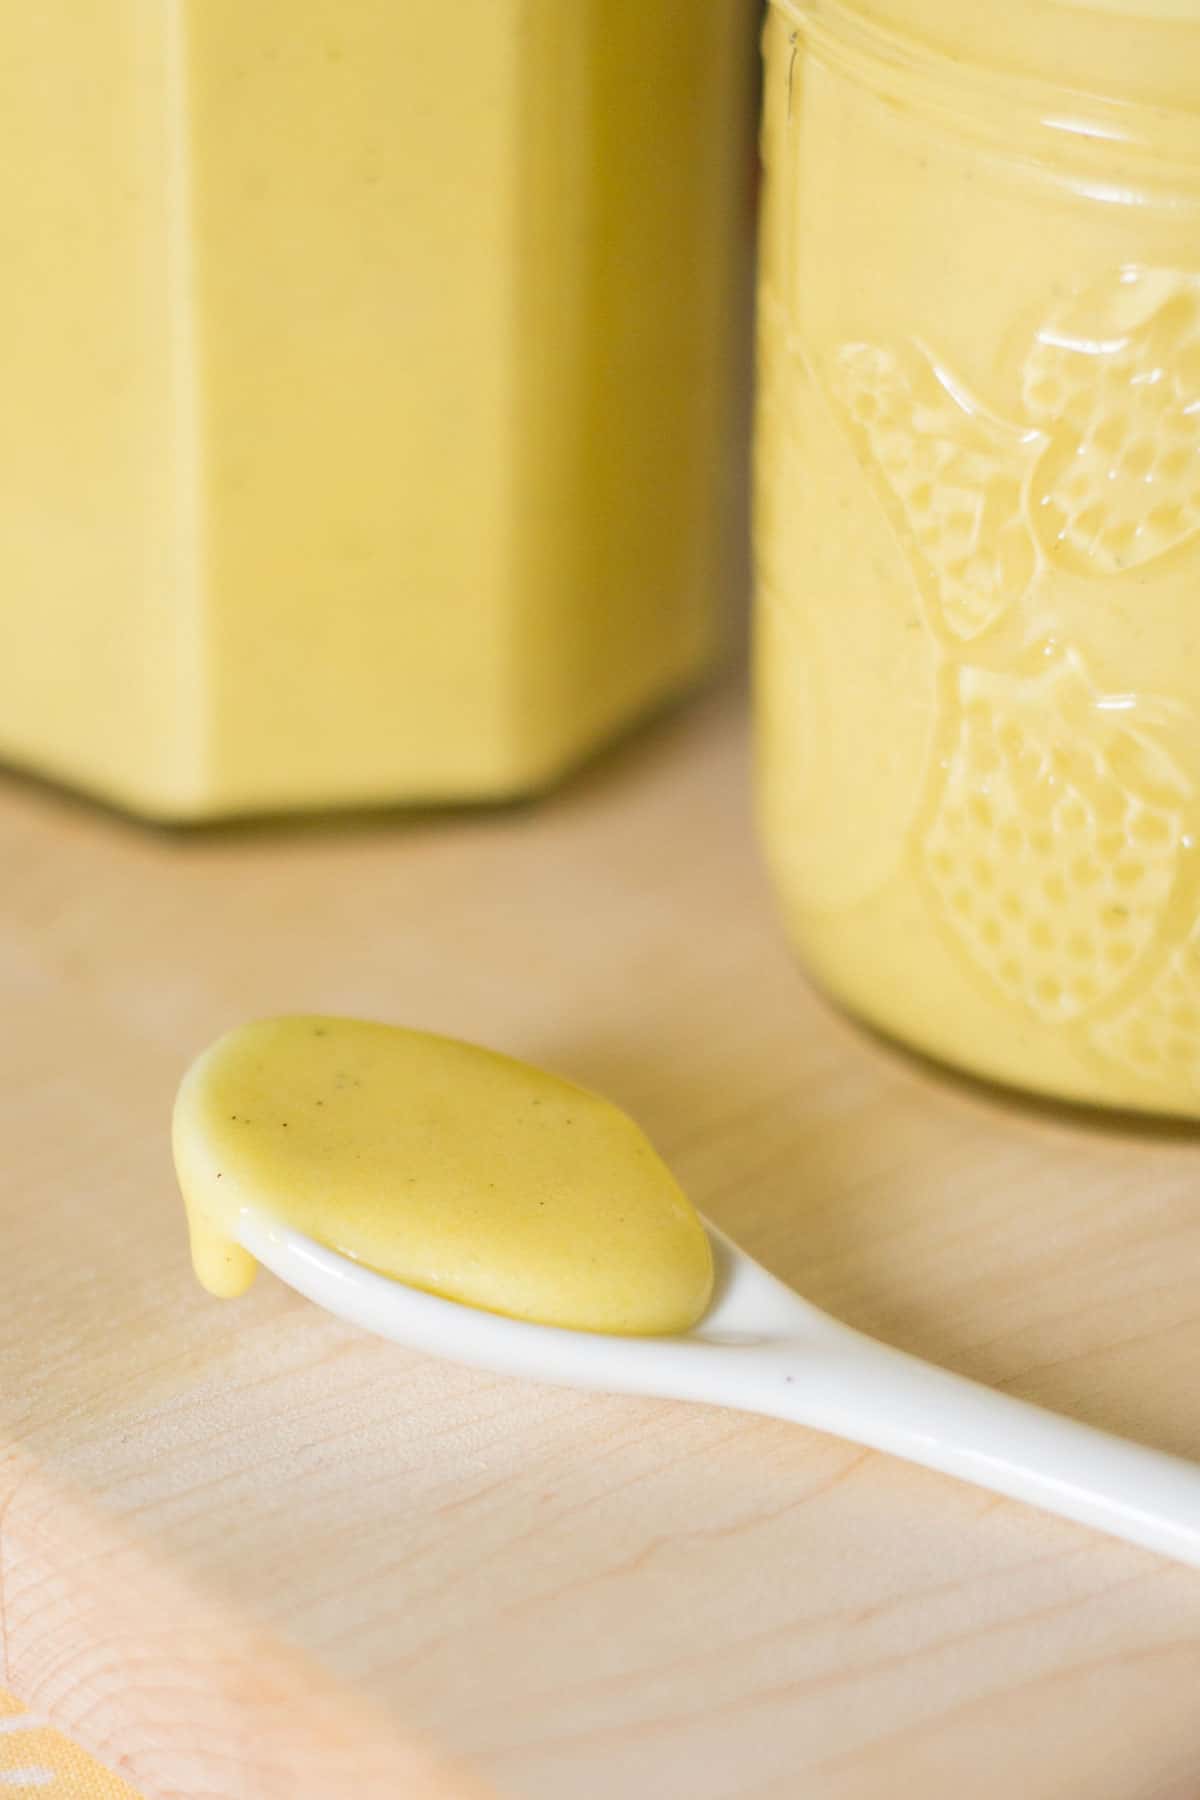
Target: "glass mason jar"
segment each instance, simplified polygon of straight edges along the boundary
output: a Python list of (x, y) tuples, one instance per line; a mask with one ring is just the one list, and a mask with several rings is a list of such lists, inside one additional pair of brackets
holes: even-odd
[(486, 798), (536, 789), (702, 672), (716, 645), (735, 479), (740, 261), (749, 257), (753, 0), (151, 0), (44, 0), (6, 9), (0, 34), (4, 161), (0, 184), (0, 392), (0, 756), (154, 816), (180, 820), (281, 808)]
[(756, 550), (759, 592), (757, 671), (761, 828), (788, 924), (815, 977), (856, 1014), (924, 1051), (984, 1076), (1081, 1101), (1198, 1115), (1200, 1106), (1200, 0), (795, 0), (779, 0), (767, 25)]

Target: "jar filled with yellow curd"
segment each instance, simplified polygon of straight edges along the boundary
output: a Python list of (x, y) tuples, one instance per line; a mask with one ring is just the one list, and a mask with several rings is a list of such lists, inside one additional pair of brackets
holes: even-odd
[(788, 925), (816, 979), (860, 1017), (928, 1053), (986, 1077), (1092, 1104), (1200, 1114), (1200, 2), (1169, 0), (776, 0), (767, 27), (756, 547), (759, 593), (757, 664), (761, 825)]
[(536, 789), (698, 677), (717, 645), (736, 487), (739, 268), (749, 256), (754, 0), (111, 0), (44, 0), (6, 10), (0, 41), (0, 182), (0, 757), (156, 818), (189, 819), (299, 807), (484, 799)]

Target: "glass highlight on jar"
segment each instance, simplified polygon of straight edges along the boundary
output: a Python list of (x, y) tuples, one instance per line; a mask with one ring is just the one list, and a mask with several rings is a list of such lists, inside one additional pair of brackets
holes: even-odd
[(756, 546), (759, 594), (757, 669), (761, 827), (788, 925), (817, 979), (861, 1017), (930, 1053), (990, 1078), (1093, 1103), (1200, 1115), (1200, 4), (1188, 0), (1019, 0), (1003, 8), (959, 6), (956, 0), (815, 0), (774, 6), (767, 26)]

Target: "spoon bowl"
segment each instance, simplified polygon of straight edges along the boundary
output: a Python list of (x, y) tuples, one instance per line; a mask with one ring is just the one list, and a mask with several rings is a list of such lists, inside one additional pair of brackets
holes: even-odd
[(717, 1270), (713, 1299), (702, 1319), (688, 1332), (666, 1337), (616, 1336), (527, 1323), (421, 1291), (374, 1272), (259, 1211), (244, 1209), (236, 1233), (244, 1249), (286, 1283), (334, 1315), (410, 1349), (514, 1376), (563, 1386), (717, 1404), (802, 1424), (897, 1456), (1033, 1505), (1192, 1565), (1200, 1567), (1200, 1467), (1057, 1415), (922, 1361), (842, 1324), (797, 1295), (705, 1220)]

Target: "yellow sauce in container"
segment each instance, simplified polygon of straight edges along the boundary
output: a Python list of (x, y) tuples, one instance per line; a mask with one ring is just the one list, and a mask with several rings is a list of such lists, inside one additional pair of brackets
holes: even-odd
[(51, 0), (9, 12), (0, 35), (5, 154), (0, 180), (0, 392), (0, 756), (154, 816), (185, 819), (269, 809), (504, 796), (546, 783), (628, 721), (693, 682), (714, 651), (726, 550), (739, 252), (745, 246), (753, 10), (745, 0), (311, 0), (125, 0), (99, 9)]
[(757, 550), (760, 796), (762, 828), (787, 922), (816, 977), (863, 1018), (935, 1055), (989, 1077), (1089, 1102), (1200, 1113), (1200, 17), (1189, 0), (1019, 0), (1003, 6), (924, 0), (815, 0), (774, 5), (767, 30), (766, 191), (761, 292)]

